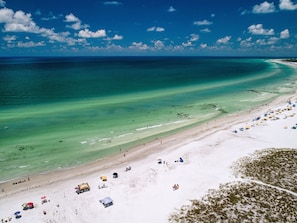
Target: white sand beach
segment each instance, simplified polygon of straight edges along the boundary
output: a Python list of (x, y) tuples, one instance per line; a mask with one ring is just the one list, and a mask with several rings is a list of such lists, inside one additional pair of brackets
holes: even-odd
[[(81, 167), (13, 181), (0, 184), (0, 219), (16, 222), (117, 222), (125, 223), (168, 222), (169, 215), (184, 204), (188, 204), (191, 199), (199, 199), (210, 189), (217, 189), (220, 184), (240, 180), (233, 175), (231, 165), (237, 160), (258, 150), (269, 148), (297, 148), (297, 113), (297, 94), (290, 96), (282, 97), (271, 103), (260, 107), (252, 111), (226, 117), (160, 140), (144, 145), (122, 154)], [(75, 193), (75, 186), (87, 181), (92, 190), (79, 194)], [(109, 196), (113, 201), (113, 205), (106, 208), (98, 201)], [(23, 211), (21, 204), (33, 201), (35, 208)], [(15, 211), (20, 211), (22, 218), (16, 219), (14, 215)], [(99, 177), (106, 176), (108, 181), (103, 182)], [(179, 187), (176, 191), (171, 187), (177, 183)], [(46, 196), (47, 202), (42, 204), (42, 196)], [(113, 178), (113, 172), (118, 172), (118, 178)], [(126, 167), (131, 167), (130, 171), (126, 171)], [(105, 188), (98, 189), (105, 184)], [(184, 162), (179, 162), (181, 157)], [(160, 158), (162, 163), (157, 163)]]

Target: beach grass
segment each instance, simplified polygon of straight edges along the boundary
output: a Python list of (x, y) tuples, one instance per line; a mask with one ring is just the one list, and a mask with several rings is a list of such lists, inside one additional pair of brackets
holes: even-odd
[(269, 149), (258, 151), (251, 157), (244, 157), (237, 162), (234, 166), (234, 170), (236, 175), (240, 175), (242, 177), (260, 181), (264, 183), (276, 186), (297, 193), (297, 149), (286, 149)]
[(170, 216), (169, 221), (173, 223), (192, 222), (297, 222), (296, 212), (297, 196), (296, 192), (297, 156), (297, 149), (267, 149), (265, 150), (257, 151), (251, 156), (245, 157), (236, 162), (233, 166), (234, 173), (242, 179), (242, 181), (232, 183), (222, 184), (218, 190), (209, 190), (207, 194), (201, 199), (196, 199), (191, 201), (191, 205), (185, 205), (179, 210)]

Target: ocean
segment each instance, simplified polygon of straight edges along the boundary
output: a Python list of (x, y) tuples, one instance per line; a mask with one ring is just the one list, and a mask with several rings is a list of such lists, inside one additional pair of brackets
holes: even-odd
[(270, 101), (281, 95), (295, 92), (297, 80), (296, 69), (280, 64), (271, 62), (269, 59), (249, 58), (158, 57), (73, 57), (7, 58), (1, 57), (0, 63), (0, 182), (24, 176), (72, 167), (103, 158), (167, 135), (234, 113), (247, 110)]

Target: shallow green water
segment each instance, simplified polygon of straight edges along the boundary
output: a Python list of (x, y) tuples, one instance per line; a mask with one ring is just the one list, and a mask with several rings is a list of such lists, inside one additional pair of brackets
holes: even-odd
[(290, 93), (296, 90), (296, 70), (286, 66), (268, 62), (264, 59), (234, 58), (154, 58), (1, 58), (0, 63), (0, 101), (1, 105), (0, 110), (0, 182), (11, 178), (49, 171), (55, 169), (66, 168), (101, 158), (129, 148), (133, 145), (140, 144), (158, 137), (158, 135), (176, 131), (201, 122), (239, 111), (248, 109), (264, 103), (282, 94)]

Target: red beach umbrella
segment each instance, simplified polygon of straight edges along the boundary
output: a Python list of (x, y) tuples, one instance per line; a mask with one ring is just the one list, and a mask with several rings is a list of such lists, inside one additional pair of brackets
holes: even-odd
[(27, 204), (28, 208), (31, 208), (29, 209), (34, 208), (34, 206), (33, 202), (28, 202)]

